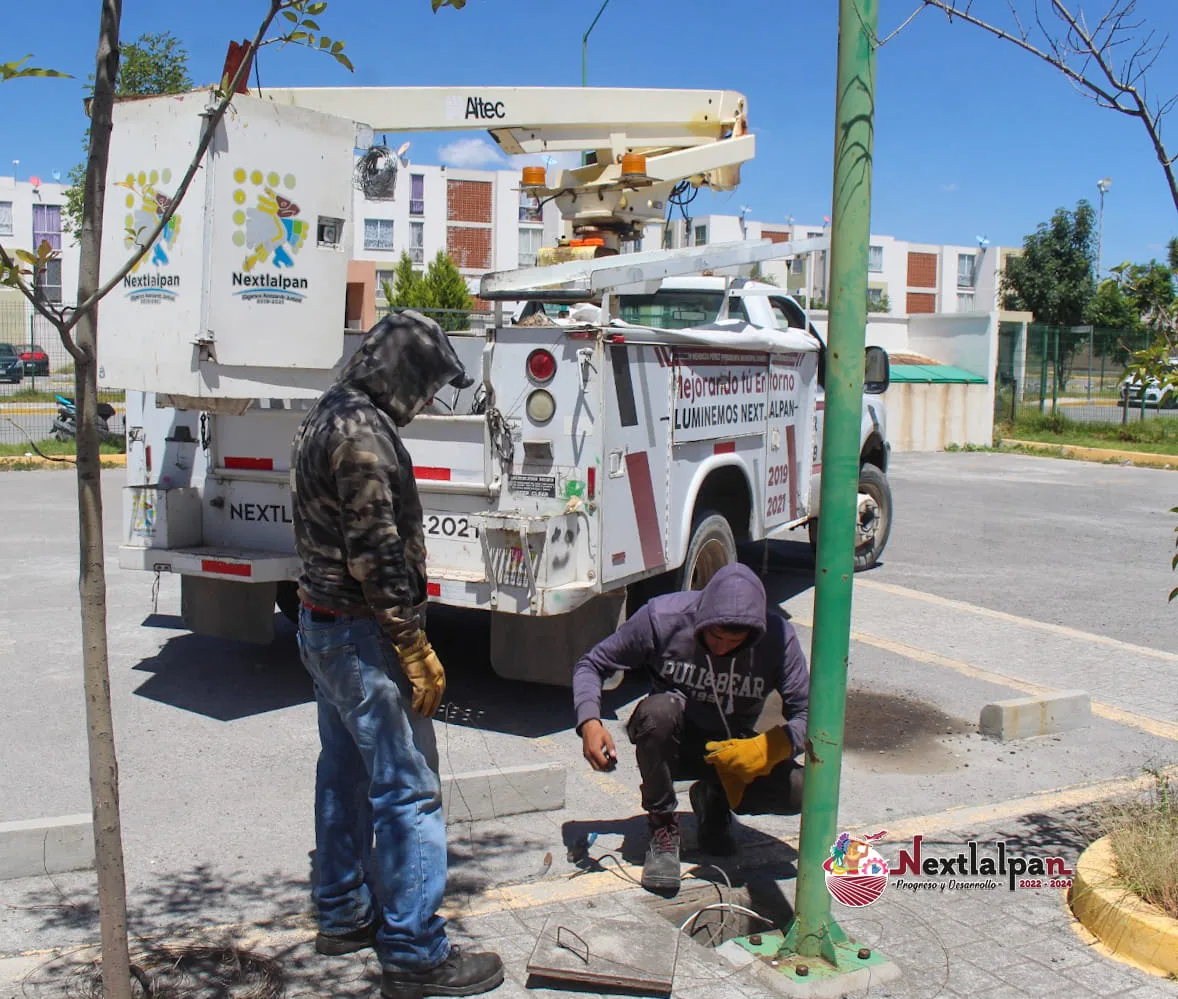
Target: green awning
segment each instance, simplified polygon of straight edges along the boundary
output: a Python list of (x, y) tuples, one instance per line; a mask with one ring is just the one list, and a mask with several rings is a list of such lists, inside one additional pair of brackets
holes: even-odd
[(952, 383), (983, 384), (987, 383), (987, 378), (950, 365), (892, 364), (890, 368), (890, 380), (894, 383)]

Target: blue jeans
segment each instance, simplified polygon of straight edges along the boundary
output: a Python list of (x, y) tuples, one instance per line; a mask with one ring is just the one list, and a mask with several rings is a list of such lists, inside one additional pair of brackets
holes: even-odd
[(447, 874), (446, 838), (433, 722), (412, 711), (410, 687), (392, 646), (372, 618), (339, 617), (329, 622), (312, 621), (311, 611), (301, 607), (298, 640), (302, 660), (315, 683), (321, 750), (317, 766), (315, 799), (316, 871), (313, 893), (323, 934), (344, 934), (369, 924), (380, 914), (376, 947), (383, 966), (421, 970), (439, 965), (450, 954), (444, 920), (436, 913), (442, 902)]

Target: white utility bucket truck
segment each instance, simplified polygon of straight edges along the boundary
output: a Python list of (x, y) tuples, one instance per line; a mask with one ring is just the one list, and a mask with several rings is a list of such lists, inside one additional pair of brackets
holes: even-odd
[[(180, 574), (184, 624), (195, 632), (262, 643), (273, 638), (274, 604), (292, 614), (299, 563), (293, 548), (289, 475), (292, 439), (300, 419), (363, 338), (343, 325), (354, 182), (390, 190), (392, 177), (357, 171), (355, 153), (378, 131), (487, 128), (505, 153), (586, 151), (585, 166), (551, 176), (527, 167), (523, 185), (558, 204), (570, 238), (545, 253), (550, 265), (485, 275), (480, 295), (498, 304), (494, 328), (449, 334), (475, 385), (439, 398), (404, 431), (426, 513), (431, 601), (492, 613), (492, 667), (504, 677), (566, 683), (577, 655), (615, 628), (629, 608), (659, 589), (701, 586), (745, 541), (776, 538), (816, 521), (822, 420), (822, 342), (798, 305), (775, 288), (731, 276), (758, 263), (820, 248), (820, 240), (789, 245), (752, 241), (679, 250), (624, 253), (680, 183), (731, 189), (754, 151), (743, 96), (725, 91), (373, 88), (289, 90), (236, 98), (180, 211), (137, 269), (103, 305), (102, 383), (127, 389), (128, 467), (120, 564), (127, 569)], [(211, 95), (196, 93), (123, 102), (116, 107), (103, 259), (115, 262), (159, 216), (200, 138)], [(874, 564), (892, 522), (885, 413), (876, 395), (864, 404), (858, 564)], [(873, 347), (866, 358), (869, 393), (887, 388), (887, 355)], [(527, 303), (512, 321), (502, 303)]]

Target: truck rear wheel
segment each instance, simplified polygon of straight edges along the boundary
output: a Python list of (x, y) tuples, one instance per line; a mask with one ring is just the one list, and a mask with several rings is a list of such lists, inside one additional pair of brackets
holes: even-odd
[[(854, 564), (854, 572), (860, 572), (872, 568), (877, 564), (889, 538), (892, 520), (892, 495), (884, 472), (875, 465), (865, 463), (861, 466), (858, 487), (859, 493), (867, 496), (869, 500), (859, 511), (857, 516)], [(816, 555), (818, 541), (819, 519), (815, 518), (807, 522), (810, 544)]]
[(738, 561), (735, 538), (730, 525), (724, 516), (710, 511), (705, 511), (697, 517), (684, 562), (678, 574), (678, 590), (701, 590), (717, 571), (724, 566)]

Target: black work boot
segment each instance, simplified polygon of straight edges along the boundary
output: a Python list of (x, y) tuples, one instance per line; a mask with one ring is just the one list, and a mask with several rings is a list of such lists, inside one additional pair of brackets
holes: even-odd
[(651, 814), (649, 820), (651, 838), (646, 856), (641, 879), (642, 886), (655, 891), (677, 890), (680, 884), (680, 833), (677, 819), (674, 814), (666, 815)]
[(316, 936), (315, 949), (319, 954), (335, 956), (349, 954), (373, 946), (377, 929), (378, 923), (375, 921), (367, 926), (341, 934), (326, 934), (321, 932)]
[(709, 782), (700, 780), (690, 786), (689, 797), (697, 823), (699, 846), (704, 852), (714, 856), (728, 856), (736, 852), (735, 842), (731, 832), (731, 814), (727, 799), (722, 788)]
[(420, 999), (427, 996), (472, 996), (492, 990), (503, 982), (504, 974), (502, 962), (496, 954), (488, 952), (467, 952), (452, 946), (449, 956), (437, 967), (424, 971), (403, 970), (387, 967), (382, 970), (381, 994), (384, 999)]

